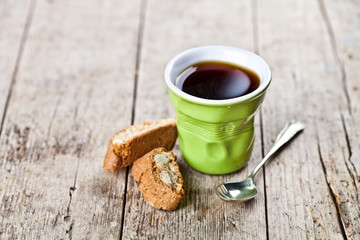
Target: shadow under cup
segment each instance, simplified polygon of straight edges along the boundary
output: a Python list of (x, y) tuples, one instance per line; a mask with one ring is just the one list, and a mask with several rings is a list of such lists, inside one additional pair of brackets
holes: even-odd
[[(181, 53), (173, 58), (167, 65), (165, 71), (165, 80), (168, 87), (171, 102), (176, 109), (177, 119), (177, 125), (180, 149), (184, 159), (192, 168), (198, 171), (209, 174), (227, 174), (238, 170), (245, 166), (250, 158), (254, 142), (254, 117), (264, 98), (265, 92), (271, 81), (271, 74), (270, 69), (266, 62), (257, 55), (249, 51), (237, 48), (225, 46), (206, 46), (191, 49)], [(222, 100), (212, 100), (195, 97), (184, 92), (175, 86), (175, 81), (179, 74), (187, 68), (197, 63), (205, 61), (214, 61), (234, 64), (251, 70), (259, 76), (260, 80), (260, 84), (258, 88), (252, 92), (242, 96), (234, 98)]]

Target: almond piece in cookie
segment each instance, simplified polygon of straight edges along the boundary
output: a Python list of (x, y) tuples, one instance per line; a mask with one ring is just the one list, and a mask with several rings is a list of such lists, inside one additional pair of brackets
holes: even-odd
[(177, 138), (176, 119), (174, 118), (170, 118), (168, 119), (161, 119), (154, 122), (145, 122), (141, 124), (134, 125), (120, 131), (111, 138), (105, 158), (103, 166), (104, 169), (110, 171), (115, 171), (122, 167), (126, 167), (132, 164), (134, 161), (155, 148), (162, 147), (170, 151), (174, 146)]
[(136, 181), (139, 182), (139, 190), (143, 195), (144, 199), (157, 209), (171, 210), (175, 210), (182, 199), (184, 195), (183, 180), (178, 164), (176, 162), (176, 156), (171, 152), (166, 152), (166, 148), (157, 148), (135, 161), (132, 167), (132, 173)]

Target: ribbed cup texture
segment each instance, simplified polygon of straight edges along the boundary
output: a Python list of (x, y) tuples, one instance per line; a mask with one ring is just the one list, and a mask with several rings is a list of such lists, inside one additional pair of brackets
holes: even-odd
[(215, 123), (206, 122), (195, 119), (188, 116), (177, 111), (177, 122), (178, 128), (191, 132), (204, 138), (210, 140), (216, 141), (237, 136), (243, 132), (248, 130), (253, 127), (254, 119), (254, 114), (253, 114), (246, 118), (239, 119), (234, 121), (230, 121)]

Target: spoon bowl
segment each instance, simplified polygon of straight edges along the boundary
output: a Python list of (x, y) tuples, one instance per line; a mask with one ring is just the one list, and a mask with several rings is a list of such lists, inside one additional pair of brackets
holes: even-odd
[(268, 153), (261, 162), (260, 162), (246, 179), (240, 182), (228, 182), (218, 185), (215, 189), (216, 194), (224, 201), (234, 201), (243, 202), (249, 200), (253, 198), (258, 194), (258, 190), (254, 183), (254, 178), (256, 174), (259, 170), (271, 156), (273, 156), (282, 146), (293, 138), (296, 134), (304, 129), (304, 124), (300, 122), (295, 121), (291, 121), (285, 125), (276, 138), (274, 143), (272, 147)]
[(253, 198), (258, 194), (258, 190), (255, 185), (253, 180), (250, 176), (243, 181), (239, 182), (230, 182), (223, 184), (218, 185), (215, 190), (217, 195), (223, 200), (226, 201), (234, 201), (243, 202), (249, 200)]

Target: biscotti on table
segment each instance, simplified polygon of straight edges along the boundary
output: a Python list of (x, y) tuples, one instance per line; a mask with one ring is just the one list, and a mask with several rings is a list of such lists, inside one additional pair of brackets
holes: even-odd
[(134, 162), (132, 166), (132, 174), (136, 181), (139, 182), (139, 189), (145, 200), (149, 202), (152, 206), (158, 209), (173, 210), (178, 206), (184, 195), (183, 180), (178, 164), (176, 162), (176, 156), (171, 152), (167, 152), (165, 148), (158, 148), (153, 150)]
[(143, 195), (145, 200), (157, 209), (170, 210), (174, 210), (178, 205), (184, 196), (183, 179), (177, 163), (176, 162), (176, 156), (171, 152), (167, 152), (174, 147), (177, 136), (176, 123), (176, 119), (172, 118), (170, 119), (161, 119), (154, 122), (148, 122), (131, 126), (118, 132), (111, 138), (105, 158), (103, 166), (104, 170), (114, 171), (132, 164), (132, 173), (136, 181), (139, 182), (139, 190)]
[(115, 171), (120, 168), (129, 166), (137, 159), (154, 149), (159, 147), (163, 147), (168, 150), (170, 150), (174, 147), (177, 136), (176, 123), (176, 118), (170, 118), (168, 119), (161, 119), (154, 122), (147, 122), (131, 126), (118, 132), (111, 138), (105, 158), (103, 166), (104, 169), (110, 171)]

